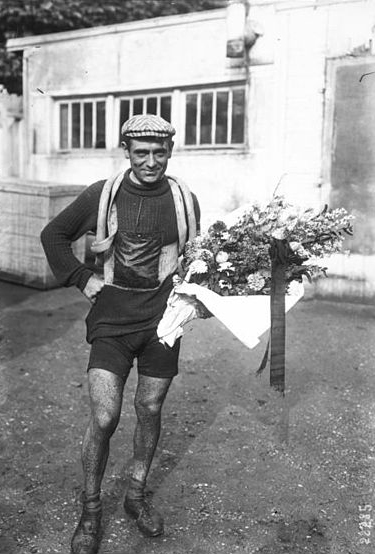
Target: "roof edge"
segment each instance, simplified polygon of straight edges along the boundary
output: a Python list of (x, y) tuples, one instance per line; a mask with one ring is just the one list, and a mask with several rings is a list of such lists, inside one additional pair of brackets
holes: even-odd
[(108, 25), (98, 26), (41, 35), (34, 35), (18, 38), (8, 39), (6, 46), (8, 51), (17, 51), (46, 44), (94, 37), (99, 35), (114, 34), (142, 30), (162, 28), (166, 27), (179, 25), (192, 22), (207, 21), (225, 18), (226, 8), (210, 10), (172, 15), (114, 24)]

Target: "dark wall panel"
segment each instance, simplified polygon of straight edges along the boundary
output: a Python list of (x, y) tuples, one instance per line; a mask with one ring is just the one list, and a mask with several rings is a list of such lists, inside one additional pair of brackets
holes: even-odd
[(352, 65), (344, 65), (337, 68), (336, 76), (333, 136), (333, 146), (331, 170), (332, 196), (331, 201), (332, 207), (345, 207), (356, 216), (354, 238), (347, 242), (347, 247), (354, 252), (369, 254), (375, 253), (375, 63), (373, 59), (367, 63)]

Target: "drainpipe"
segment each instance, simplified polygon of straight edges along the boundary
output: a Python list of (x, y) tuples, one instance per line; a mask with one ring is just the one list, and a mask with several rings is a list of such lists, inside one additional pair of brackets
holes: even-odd
[(246, 82), (245, 91), (245, 120), (244, 124), (245, 138), (245, 146), (249, 150), (249, 114), (250, 92), (251, 81), (250, 68), (250, 51), (259, 37), (263, 35), (263, 31), (258, 23), (250, 19), (250, 0), (228, 0), (227, 9), (227, 49), (226, 56), (229, 58), (237, 58), (244, 65)]

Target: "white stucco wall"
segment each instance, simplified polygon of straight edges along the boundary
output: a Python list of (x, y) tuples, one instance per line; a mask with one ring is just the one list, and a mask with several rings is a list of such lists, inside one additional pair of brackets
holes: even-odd
[[(205, 226), (246, 202), (270, 197), (278, 183), (278, 190), (295, 203), (319, 208), (330, 199), (331, 188), (325, 167), (332, 152), (324, 139), (327, 105), (333, 102), (327, 84), (327, 59), (374, 53), (375, 0), (255, 0), (250, 2), (250, 18), (261, 24), (264, 32), (251, 51), (250, 80), (248, 111), (248, 149), (213, 149), (187, 150), (182, 147), (183, 111), (172, 110), (173, 122), (177, 129), (175, 151), (168, 171), (183, 178), (199, 196)], [(212, 11), (57, 34), (11, 40), (8, 45), (13, 50), (24, 49), (24, 92), (26, 137), (24, 177), (58, 183), (89, 184), (127, 166), (122, 151), (111, 144), (108, 150), (57, 152), (57, 100), (82, 95), (112, 95), (111, 107), (117, 95), (140, 92), (173, 91), (174, 101), (186, 87), (245, 82), (246, 70), (237, 63), (226, 59), (226, 10)], [(317, 286), (319, 293), (340, 296), (375, 297), (374, 257), (356, 256), (336, 256), (326, 263), (334, 279), (320, 281)], [(107, 128), (114, 113), (109, 110)]]
[[(183, 118), (177, 113), (173, 122), (178, 129), (176, 150), (170, 165), (170, 171), (183, 177), (199, 195), (205, 222), (209, 222), (245, 201), (269, 196), (280, 179), (279, 191), (297, 203), (319, 206), (329, 198), (329, 185), (322, 183), (322, 140), (326, 57), (345, 56), (358, 46), (368, 47), (375, 19), (373, 0), (320, 0), (313, 2), (307, 0), (251, 1), (250, 17), (263, 25), (264, 33), (251, 52), (251, 63), (249, 105), (249, 151), (213, 150), (188, 151), (178, 148)], [(122, 151), (118, 149), (61, 153), (55, 152), (56, 111), (53, 100), (79, 94), (120, 94), (125, 92), (181, 89), (185, 86), (232, 82), (245, 78), (245, 70), (225, 57), (226, 41), (225, 10), (214, 11), (146, 21), (10, 41), (10, 48), (25, 47), (25, 96), (29, 133), (28, 140), (30, 152), (27, 168), (27, 176), (34, 179), (65, 183), (90, 183), (111, 173), (124, 163)]]

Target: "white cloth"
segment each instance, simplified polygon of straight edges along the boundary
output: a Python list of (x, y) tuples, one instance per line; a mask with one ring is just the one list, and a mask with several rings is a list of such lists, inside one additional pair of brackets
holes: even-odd
[[(183, 334), (183, 325), (199, 316), (199, 310), (195, 298), (198, 300), (246, 346), (252, 350), (259, 342), (259, 337), (270, 328), (270, 296), (266, 295), (238, 296), (221, 296), (206, 288), (196, 284), (184, 283), (172, 291), (168, 301), (167, 308), (157, 330), (160, 342), (173, 346), (174, 342)], [(295, 282), (291, 287), (290, 294), (286, 294), (285, 307), (287, 313), (303, 296), (304, 292), (302, 284)], [(177, 294), (178, 290), (187, 294)]]
[(177, 339), (183, 335), (183, 326), (190, 321), (198, 317), (198, 313), (196, 307), (196, 302), (194, 298), (186, 295), (179, 294), (173, 289), (167, 301), (167, 307), (159, 324), (157, 330), (160, 342), (169, 346), (172, 347)]

